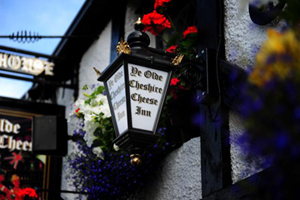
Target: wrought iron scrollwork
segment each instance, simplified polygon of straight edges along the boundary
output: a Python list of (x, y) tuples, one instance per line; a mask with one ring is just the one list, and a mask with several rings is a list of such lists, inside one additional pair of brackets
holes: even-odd
[(269, 10), (265, 11), (254, 5), (250, 3), (249, 6), (249, 14), (252, 21), (256, 24), (261, 25), (265, 25), (269, 23), (275, 19), (280, 13), (283, 9), (286, 4), (286, 0), (284, 0), (280, 2), (275, 6), (269, 3)]
[(199, 65), (189, 62), (188, 62), (180, 65), (180, 68), (174, 73), (176, 74), (180, 72), (180, 78), (184, 79), (184, 80), (192, 85), (195, 89), (200, 90), (206, 90), (206, 82), (205, 69), (203, 66)]

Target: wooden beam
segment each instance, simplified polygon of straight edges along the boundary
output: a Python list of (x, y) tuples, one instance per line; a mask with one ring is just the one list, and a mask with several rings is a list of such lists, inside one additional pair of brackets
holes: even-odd
[(204, 102), (205, 105), (200, 106), (204, 113), (205, 117), (205, 131), (201, 135), (201, 156), (202, 196), (205, 197), (227, 186), (232, 184), (231, 173), (229, 135), (229, 108), (223, 103), (222, 96), (222, 87), (220, 79), (219, 60), (224, 58), (225, 46), (224, 48), (223, 25), (223, 0), (197, 0), (197, 25), (199, 32), (199, 52), (204, 51), (206, 56), (205, 60), (206, 64), (207, 78), (207, 89), (206, 93), (208, 98)]

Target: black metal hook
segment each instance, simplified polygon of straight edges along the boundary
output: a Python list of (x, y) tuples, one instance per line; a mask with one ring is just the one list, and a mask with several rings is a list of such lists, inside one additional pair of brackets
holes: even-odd
[(277, 17), (283, 9), (286, 3), (286, 0), (285, 0), (281, 2), (279, 2), (275, 7), (271, 8), (271, 6), (268, 11), (262, 11), (261, 9), (254, 5), (250, 3), (249, 6), (249, 12), (251, 20), (256, 24), (261, 25), (265, 25), (269, 23)]

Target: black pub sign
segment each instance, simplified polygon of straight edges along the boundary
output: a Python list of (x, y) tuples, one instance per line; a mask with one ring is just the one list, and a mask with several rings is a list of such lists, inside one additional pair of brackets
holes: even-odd
[(17, 199), (21, 199), (20, 192), (26, 188), (34, 189), (37, 194), (37, 199), (55, 199), (55, 195), (48, 192), (50, 190), (60, 190), (60, 179), (62, 156), (66, 154), (66, 136), (67, 132), (66, 127), (66, 122), (64, 117), (65, 109), (63, 106), (49, 104), (28, 102), (19, 100), (4, 98), (0, 98), (0, 198)]

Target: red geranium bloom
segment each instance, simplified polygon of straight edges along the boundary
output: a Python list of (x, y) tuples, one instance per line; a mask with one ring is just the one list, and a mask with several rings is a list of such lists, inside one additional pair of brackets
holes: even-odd
[(154, 35), (156, 36), (156, 35), (160, 34), (163, 30), (167, 28), (171, 28), (171, 24), (169, 20), (164, 16), (163, 15), (156, 12), (156, 10), (155, 10), (151, 13), (147, 14), (143, 16), (142, 22), (145, 26), (144, 31), (148, 31)]
[(25, 197), (27, 194), (29, 197), (33, 197), (37, 198), (38, 197), (36, 193), (36, 190), (32, 188), (23, 188), (25, 189), (21, 189), (18, 194), (22, 197)]
[(167, 52), (172, 53), (176, 53), (177, 51), (176, 50), (178, 46), (179, 45), (173, 45), (167, 49), (166, 50)]
[(80, 109), (81, 108), (79, 108), (75, 110), (75, 114), (76, 112), (78, 115), (78, 113)]
[(174, 86), (177, 85), (177, 84), (180, 80), (177, 78), (172, 78), (170, 83), (171, 87), (173, 84)]
[(191, 26), (187, 28), (183, 33), (183, 38), (187, 37), (185, 36), (192, 33), (198, 33), (198, 30), (196, 26)]
[(156, 0), (154, 5), (154, 9), (157, 9), (159, 7), (164, 7), (164, 3), (167, 3), (171, 1), (172, 0)]

